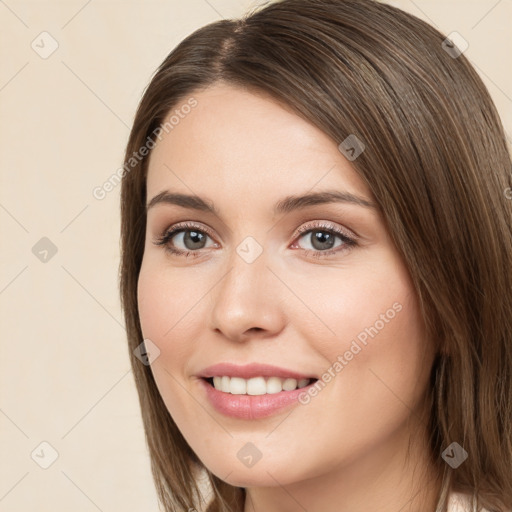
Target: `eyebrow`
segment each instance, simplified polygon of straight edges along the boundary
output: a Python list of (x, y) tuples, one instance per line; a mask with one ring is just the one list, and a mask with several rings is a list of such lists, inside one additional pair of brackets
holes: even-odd
[[(344, 191), (329, 190), (329, 191), (310, 193), (302, 195), (288, 196), (277, 202), (274, 207), (274, 215), (279, 214), (285, 214), (295, 210), (303, 209), (314, 205), (334, 203), (348, 203), (363, 207), (377, 210), (377, 205), (366, 199)], [(220, 213), (213, 203), (202, 198), (196, 195), (190, 195), (178, 193), (172, 193), (168, 191), (164, 191), (153, 197), (146, 207), (146, 211), (158, 204), (171, 204), (181, 206), (181, 207), (211, 213), (220, 217)]]

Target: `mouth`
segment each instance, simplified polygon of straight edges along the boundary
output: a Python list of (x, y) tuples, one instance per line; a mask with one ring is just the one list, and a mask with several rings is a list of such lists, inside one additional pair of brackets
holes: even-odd
[(225, 361), (203, 369), (196, 375), (206, 399), (216, 411), (224, 415), (244, 420), (254, 420), (270, 416), (302, 403), (301, 397), (309, 392), (310, 388), (315, 385), (319, 379), (313, 374), (302, 373), (301, 371), (257, 362), (241, 365)]
[(199, 378), (205, 397), (216, 411), (226, 416), (243, 420), (254, 420), (266, 418), (302, 403), (300, 399), (302, 394), (308, 393), (309, 389), (315, 385), (318, 380), (317, 378), (305, 378), (301, 379), (257, 376), (246, 379), (238, 377), (224, 376), (211, 377), (205, 376)]
[(235, 395), (248, 395), (252, 396), (278, 394), (277, 393), (294, 391), (308, 386), (315, 383), (319, 379), (313, 378), (304, 378), (300, 379), (290, 378), (282, 378), (273, 376), (267, 377), (259, 376), (247, 379), (239, 377), (221, 376), (205, 377), (202, 378), (207, 384), (218, 391)]

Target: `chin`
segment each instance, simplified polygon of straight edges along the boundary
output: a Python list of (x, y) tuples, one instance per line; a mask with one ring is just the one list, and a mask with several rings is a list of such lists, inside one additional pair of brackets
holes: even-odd
[(230, 485), (237, 487), (273, 487), (288, 482), (282, 482), (279, 478), (279, 483), (273, 478), (263, 469), (256, 470), (255, 468), (249, 468), (244, 470), (235, 470), (226, 476), (226, 472), (222, 475), (218, 473), (213, 473), (219, 478)]
[(209, 471), (222, 480), (230, 485), (238, 487), (273, 487), (283, 485), (288, 485), (301, 479), (299, 475), (290, 473), (288, 464), (284, 464), (283, 467), (273, 464), (266, 464), (261, 460), (251, 467), (234, 467), (230, 465), (216, 465), (206, 466)]

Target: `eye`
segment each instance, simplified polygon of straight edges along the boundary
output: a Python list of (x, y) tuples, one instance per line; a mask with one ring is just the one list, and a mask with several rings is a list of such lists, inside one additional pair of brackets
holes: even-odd
[[(165, 232), (154, 241), (155, 245), (164, 246), (166, 250), (172, 254), (186, 257), (191, 256), (195, 257), (200, 255), (199, 250), (206, 248), (206, 242), (207, 238), (211, 238), (210, 232), (205, 228), (199, 229), (196, 225), (184, 223), (176, 226), (171, 230)], [(175, 248), (175, 243), (185, 245), (184, 249)], [(215, 242), (212, 246), (219, 246)]]
[[(305, 252), (306, 256), (312, 255), (317, 258), (325, 257), (336, 253), (348, 250), (357, 244), (356, 240), (336, 226), (330, 223), (325, 222), (321, 223), (308, 224), (298, 229), (299, 236), (298, 240), (304, 239), (312, 248), (305, 247)], [(300, 246), (295, 242), (291, 247), (295, 249)], [(339, 242), (337, 245), (337, 238)]]

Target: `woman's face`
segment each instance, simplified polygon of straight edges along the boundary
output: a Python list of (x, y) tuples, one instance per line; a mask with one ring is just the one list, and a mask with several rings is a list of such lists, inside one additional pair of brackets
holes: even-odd
[[(376, 469), (391, 453), (400, 454), (406, 449), (406, 418), (418, 408), (427, 386), (433, 353), (423, 334), (423, 325), (409, 275), (391, 240), (371, 194), (335, 143), (324, 133), (273, 100), (222, 83), (193, 94), (198, 104), (185, 112), (151, 152), (147, 182), (147, 226), (144, 256), (137, 289), (142, 332), (154, 359), (150, 366), (163, 400), (183, 436), (207, 468), (217, 476), (235, 486), (278, 486), (348, 470), (362, 464)], [(161, 193), (195, 196), (196, 200), (163, 200)], [(181, 228), (163, 246), (154, 243), (173, 228)], [(328, 192), (333, 193), (304, 201), (299, 197)], [(217, 391), (204, 377), (216, 377)]]

